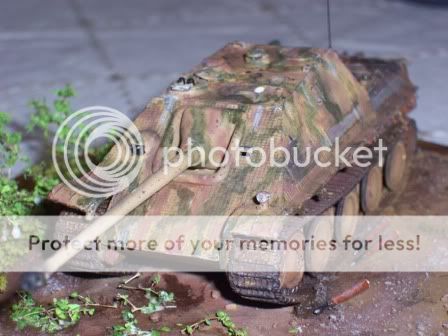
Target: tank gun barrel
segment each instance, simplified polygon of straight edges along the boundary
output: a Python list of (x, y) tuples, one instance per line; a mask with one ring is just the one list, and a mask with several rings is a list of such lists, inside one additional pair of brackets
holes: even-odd
[[(189, 162), (184, 155), (184, 159), (180, 161), (178, 165), (162, 168), (154, 174), (149, 177), (128, 195), (116, 204), (116, 205), (90, 224), (88, 228), (79, 233), (74, 239), (82, 244), (92, 240), (104, 233), (120, 221), (128, 214), (187, 169), (189, 168)], [(54, 272), (75, 256), (80, 251), (76, 249), (71, 245), (68, 245), (66, 249), (59, 251), (47, 260), (44, 265), (44, 272)]]

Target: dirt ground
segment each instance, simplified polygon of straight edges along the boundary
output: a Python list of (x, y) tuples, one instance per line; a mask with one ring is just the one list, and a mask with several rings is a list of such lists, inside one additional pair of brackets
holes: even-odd
[[(225, 276), (220, 274), (162, 274), (161, 287), (175, 293), (177, 308), (163, 311), (151, 320), (145, 315), (137, 315), (141, 328), (148, 328), (165, 325), (174, 326), (178, 323), (192, 323), (220, 309), (227, 309), (232, 318), (237, 325), (248, 329), (249, 335), (263, 336), (290, 335), (289, 330), (296, 326), (297, 335), (435, 335), (439, 336), (448, 335), (448, 296), (442, 299), (448, 292), (448, 273), (403, 273), (331, 274), (324, 277), (324, 285), (331, 281), (332, 285), (328, 290), (330, 295), (336, 294), (350, 287), (359, 280), (366, 278), (371, 281), (371, 289), (343, 304), (327, 310), (317, 317), (306, 311), (306, 301), (299, 309), (292, 307), (274, 307), (245, 301), (233, 295), (227, 284)], [(410, 182), (401, 198), (393, 203), (388, 211), (396, 214), (409, 215), (448, 215), (448, 150), (427, 144), (420, 144), (416, 159), (413, 165)], [(47, 302), (54, 297), (62, 297), (75, 290), (103, 303), (110, 303), (116, 292), (116, 286), (125, 278), (109, 278), (105, 279), (83, 278), (61, 274), (57, 274), (50, 278), (47, 286), (34, 293), (34, 297), (41, 303)], [(83, 318), (79, 324), (59, 335), (77, 335), (88, 336), (105, 335), (108, 327), (121, 323), (120, 310), (106, 309), (99, 309), (93, 318)], [(15, 325), (9, 319), (10, 303), (6, 303), (0, 310), (0, 335), (41, 335), (30, 330), (19, 332), (15, 330)], [(201, 335), (225, 335), (225, 330), (215, 325), (196, 334)], [(145, 274), (140, 279), (135, 280), (135, 284), (148, 282), (150, 274)], [(131, 297), (138, 303), (144, 303), (143, 299), (136, 294)], [(179, 330), (170, 334), (180, 335)]]

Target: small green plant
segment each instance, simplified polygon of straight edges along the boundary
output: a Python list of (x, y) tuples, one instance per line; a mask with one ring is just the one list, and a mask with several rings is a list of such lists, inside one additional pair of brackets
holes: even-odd
[(162, 290), (158, 291), (156, 288), (160, 281), (160, 277), (157, 273), (151, 280), (150, 287), (135, 287), (129, 286), (125, 283), (118, 286), (119, 289), (134, 290), (140, 291), (144, 292), (145, 298), (148, 300), (146, 305), (138, 307), (130, 301), (128, 295), (117, 293), (117, 300), (121, 301), (125, 305), (131, 307), (131, 312), (134, 313), (138, 311), (146, 315), (149, 315), (162, 310), (169, 308), (175, 308), (174, 301), (174, 293)]
[(112, 327), (112, 336), (160, 336), (162, 333), (166, 333), (172, 330), (168, 327), (162, 327), (157, 329), (147, 330), (143, 330), (138, 327), (138, 322), (135, 316), (132, 312), (128, 310), (124, 310), (122, 313), (122, 317), (125, 323), (122, 325), (117, 325)]
[(22, 139), (22, 135), (16, 132), (12, 132), (7, 129), (11, 121), (10, 115), (0, 112), (0, 216), (13, 215), (25, 215), (28, 213), (28, 209), (34, 206), (33, 194), (27, 190), (20, 190), (17, 182), (11, 179), (12, 168), (16, 165), (19, 160), (26, 160), (20, 154), (20, 144)]
[(297, 327), (293, 327), (289, 329), (288, 333), (294, 335), (298, 335), (302, 333), (303, 332), (302, 327), (298, 326)]
[(174, 294), (167, 291), (155, 289), (161, 280), (158, 274), (152, 277), (149, 287), (132, 287), (127, 284), (140, 276), (139, 272), (116, 288), (128, 291), (144, 291), (149, 302), (141, 307), (137, 307), (129, 300), (129, 296), (119, 293), (113, 305), (106, 305), (97, 303), (87, 296), (83, 296), (76, 292), (71, 293), (68, 298), (54, 299), (52, 304), (46, 307), (37, 304), (29, 293), (19, 293), (19, 301), (12, 308), (11, 319), (16, 322), (18, 329), (22, 330), (27, 327), (37, 328), (46, 333), (54, 333), (75, 325), (84, 316), (93, 316), (99, 307), (115, 309), (124, 308), (121, 313), (123, 324), (116, 325), (109, 329), (109, 335), (114, 336), (159, 336), (164, 333), (171, 333), (176, 332), (186, 335), (192, 335), (203, 326), (209, 326), (215, 321), (225, 328), (228, 336), (248, 336), (248, 332), (244, 329), (238, 329), (227, 313), (219, 310), (214, 316), (208, 317), (189, 325), (176, 324), (175, 328), (163, 326), (149, 330), (144, 330), (139, 327), (135, 313), (149, 314), (169, 308), (174, 308)]
[(45, 99), (41, 100), (31, 100), (30, 105), (34, 111), (31, 117), (30, 123), (27, 127), (28, 131), (32, 131), (38, 129), (43, 132), (44, 136), (48, 138), (51, 132), (52, 127), (61, 125), (63, 121), (73, 113), (69, 99), (75, 96), (75, 90), (69, 85), (67, 85), (63, 88), (56, 91), (56, 98), (53, 103), (53, 109), (47, 104)]
[[(125, 306), (131, 307), (131, 310), (127, 309), (122, 312), (122, 317), (125, 323), (122, 325), (113, 326), (112, 331), (112, 336), (131, 336), (135, 335), (142, 336), (159, 336), (161, 333), (170, 332), (171, 328), (165, 326), (157, 329), (153, 329), (148, 331), (142, 330), (138, 327), (138, 322), (134, 314), (136, 312), (140, 312), (143, 314), (148, 315), (168, 308), (168, 303), (174, 303), (174, 295), (173, 293), (161, 290), (160, 291), (156, 290), (156, 286), (159, 285), (161, 279), (159, 274), (155, 274), (150, 281), (150, 287), (134, 287), (127, 285), (140, 276), (139, 272), (118, 286), (118, 288), (130, 291), (143, 291), (148, 301), (146, 305), (141, 307), (138, 307), (129, 300), (129, 296), (124, 294), (118, 293), (116, 297), (117, 301), (121, 302)], [(176, 306), (171, 305), (170, 308), (174, 308)]]
[(8, 177), (0, 176), (0, 216), (5, 216), (26, 215), (30, 213), (30, 209), (34, 207), (35, 205), (33, 193), (28, 190), (23, 189), (19, 189), (18, 183), (14, 180), (10, 180)]
[(19, 160), (23, 159), (20, 154), (20, 144), (22, 140), (22, 136), (20, 133), (16, 132), (9, 131), (7, 128), (11, 121), (11, 117), (6, 113), (0, 111), (0, 169), (3, 175), (9, 178), (11, 177), (12, 166), (13, 168)]
[(117, 336), (139, 335), (139, 333), (141, 333), (140, 327), (139, 329), (137, 325), (138, 322), (135, 316), (132, 312), (128, 310), (124, 310), (123, 312), (122, 310), (122, 319), (126, 322), (122, 325), (113, 326), (112, 329), (112, 336)]
[(201, 320), (190, 325), (186, 326), (181, 330), (182, 334), (188, 335), (192, 335), (203, 326), (210, 326), (214, 320), (218, 322), (227, 330), (227, 335), (232, 336), (248, 336), (248, 333), (246, 329), (238, 329), (235, 324), (227, 313), (223, 311), (217, 311), (215, 316), (209, 317)]
[[(30, 185), (27, 189), (20, 189), (18, 182), (11, 178), (11, 171), (19, 161), (29, 162), (29, 159), (21, 155), (21, 143), (23, 135), (17, 132), (13, 132), (8, 130), (12, 118), (6, 113), (0, 113), (0, 216), (7, 216), (16, 215), (23, 216), (32, 214), (40, 204), (42, 199), (46, 197), (53, 187), (58, 184), (60, 180), (50, 160), (45, 161), (27, 168), (24, 175)], [(57, 97), (53, 104), (55, 109), (51, 109), (44, 101), (33, 100), (30, 104), (34, 109), (29, 125), (27, 127), (28, 131), (40, 130), (47, 139), (54, 128), (59, 127), (64, 120), (73, 112), (70, 106), (69, 99), (75, 95), (73, 88), (68, 85), (62, 89), (57, 91)]]
[(37, 304), (29, 293), (19, 293), (20, 298), (19, 302), (13, 305), (11, 319), (16, 322), (18, 329), (22, 330), (28, 327), (39, 329), (43, 332), (48, 333), (54, 333), (74, 325), (79, 321), (82, 315), (94, 316), (95, 310), (95, 306), (101, 306), (93, 302), (88, 298), (83, 298), (73, 295), (69, 298), (53, 299), (53, 302), (48, 308)]
[[(24, 216), (31, 215), (37, 211), (41, 203), (42, 199), (46, 197), (53, 187), (57, 185), (60, 181), (50, 161), (28, 168), (25, 173), (29, 186), (21, 189), (17, 180), (12, 178), (12, 170), (19, 161), (29, 162), (28, 158), (21, 155), (21, 144), (23, 135), (9, 130), (11, 119), (9, 114), (0, 111), (0, 216)], [(30, 125), (27, 127), (30, 131), (37, 127), (48, 137), (52, 124), (60, 124), (65, 117), (71, 113), (70, 105), (68, 99), (75, 95), (70, 85), (57, 92), (58, 98), (54, 101), (55, 111), (51, 111), (44, 101), (32, 101), (31, 105), (35, 110), (31, 117)], [(16, 220), (2, 221), (0, 228), (0, 240), (1, 244), (0, 255), (0, 268), (4, 268), (14, 262), (18, 256), (22, 255), (26, 252), (21, 243), (17, 244), (17, 239), (27, 233), (27, 228), (18, 225)], [(35, 235), (40, 232), (40, 227), (31, 227), (27, 226)], [(4, 274), (0, 274), (0, 280), (6, 289), (6, 278)], [(5, 289), (0, 288), (0, 293)]]
[[(24, 175), (27, 187), (21, 188), (17, 180), (12, 178), (12, 172), (18, 161), (29, 162), (28, 158), (21, 155), (21, 144), (23, 135), (9, 130), (11, 119), (9, 114), (0, 111), (0, 216), (26, 216), (35, 214), (44, 213), (44, 209), (40, 207), (42, 201), (55, 186), (61, 182), (51, 160), (47, 160), (26, 169)], [(74, 113), (69, 100), (76, 95), (71, 85), (67, 85), (58, 91), (52, 105), (47, 104), (45, 99), (41, 100), (33, 100), (29, 103), (33, 110), (27, 130), (41, 132), (47, 140), (62, 124), (64, 120)], [(1, 222), (0, 231), (0, 268), (4, 268), (12, 263), (27, 250), (17, 243), (17, 239), (27, 233), (27, 228), (23, 227), (23, 221), (19, 225), (12, 220)], [(99, 163), (111, 148), (108, 144), (93, 148), (89, 154), (93, 162)], [(65, 140), (69, 129), (65, 127), (59, 135), (60, 140)], [(39, 234), (41, 228), (28, 226), (29, 231), (35, 234)], [(0, 281), (5, 285), (6, 277), (0, 273)], [(81, 129), (84, 139), (88, 137), (88, 132)], [(76, 159), (69, 156), (69, 161)]]
[[(87, 168), (85, 164), (83, 152), (85, 148), (86, 141), (92, 130), (87, 128), (82, 123), (73, 130), (70, 124), (63, 124), (66, 119), (73, 115), (75, 111), (72, 109), (70, 99), (76, 96), (75, 91), (69, 84), (63, 88), (56, 91), (56, 97), (51, 107), (45, 100), (31, 100), (30, 105), (34, 110), (27, 128), (28, 132), (37, 130), (41, 132), (45, 138), (49, 139), (57, 136), (59, 140), (56, 147), (56, 155), (62, 159), (62, 155), (68, 155), (67, 160), (72, 163), (76, 158), (72, 155), (76, 151), (65, 148), (65, 143), (70, 147), (79, 146), (80, 154), (79, 161), (84, 168)], [(99, 163), (105, 156), (111, 148), (111, 144), (105, 144), (94, 147), (89, 147), (88, 157), (95, 163)], [(45, 171), (53, 176), (57, 175), (53, 169), (43, 171)], [(69, 132), (75, 131), (77, 136), (73, 136), (69, 137)], [(80, 171), (74, 170), (75, 174), (80, 175)], [(78, 135), (81, 140), (77, 143)], [(70, 164), (72, 168), (77, 165)], [(57, 133), (55, 133), (57, 129), (61, 130)], [(64, 175), (67, 173), (62, 171)]]
[(149, 288), (127, 286), (128, 283), (141, 275), (138, 274), (117, 287), (129, 291), (137, 290), (152, 294), (149, 296), (145, 295), (149, 301), (145, 306), (137, 307), (130, 301), (128, 295), (122, 294), (117, 295), (115, 303), (111, 305), (100, 304), (93, 301), (90, 297), (81, 295), (77, 292), (73, 292), (68, 298), (58, 299), (54, 299), (53, 304), (48, 307), (36, 304), (32, 297), (29, 293), (19, 293), (19, 302), (13, 305), (12, 310), (11, 319), (16, 322), (18, 329), (22, 330), (27, 327), (37, 328), (46, 333), (54, 333), (69, 327), (79, 322), (82, 315), (93, 316), (97, 307), (118, 309), (120, 304), (125, 307), (129, 306), (133, 310), (125, 309), (122, 311), (123, 325), (117, 325), (112, 328), (112, 336), (157, 336), (162, 333), (172, 331), (167, 327), (162, 327), (148, 331), (143, 330), (138, 327), (138, 322), (134, 314), (135, 312), (139, 312), (143, 314), (150, 314), (167, 308), (167, 304), (174, 302), (174, 294), (162, 290), (158, 291), (154, 288), (160, 282), (160, 275), (155, 275), (151, 280), (151, 284)]
[[(21, 156), (20, 149), (23, 136), (17, 132), (12, 132), (8, 130), (11, 120), (10, 116), (6, 113), (0, 113), (0, 216), (19, 215), (23, 216), (32, 214), (52, 189), (61, 182), (53, 166), (51, 160), (47, 160), (26, 169), (24, 176), (32, 186), (26, 189), (20, 189), (16, 180), (11, 179), (11, 171), (19, 161), (29, 162), (28, 158)], [(27, 131), (41, 131), (45, 138), (49, 139), (56, 129), (61, 126), (64, 120), (74, 113), (69, 100), (75, 96), (75, 90), (68, 85), (56, 92), (56, 98), (53, 103), (52, 107), (46, 103), (45, 99), (31, 101), (30, 106), (34, 109)], [(89, 154), (93, 162), (99, 163), (111, 148), (110, 143), (89, 149)], [(69, 128), (58, 134), (63, 143), (66, 139)], [(71, 151), (67, 151), (69, 161), (75, 160)], [(81, 132), (85, 139), (89, 133), (81, 128)]]

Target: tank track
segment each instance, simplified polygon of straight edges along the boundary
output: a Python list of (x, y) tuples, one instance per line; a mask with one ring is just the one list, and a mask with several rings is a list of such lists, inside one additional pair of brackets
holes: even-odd
[[(57, 221), (54, 235), (55, 239), (63, 240), (66, 235), (73, 237), (80, 233), (88, 226), (85, 220), (85, 216), (70, 210), (64, 210), (59, 215), (61, 219)], [(87, 251), (80, 251), (75, 258), (68, 261), (64, 266), (68, 273), (75, 273), (94, 272), (95, 269), (101, 269), (105, 267), (104, 263), (92, 253)], [(109, 199), (102, 202), (97, 209), (95, 215), (99, 216), (104, 214), (107, 210), (110, 201)], [(104, 276), (120, 276), (129, 273), (127, 272), (123, 273), (119, 272), (101, 272), (100, 274)], [(78, 221), (68, 222), (66, 219), (68, 216), (81, 219)]]
[[(243, 298), (256, 301), (260, 301), (278, 305), (291, 305), (299, 303), (301, 300), (302, 282), (292, 288), (281, 288), (280, 283), (280, 270), (278, 264), (266, 262), (266, 266), (273, 271), (268, 273), (256, 272), (231, 272), (227, 273), (228, 280), (232, 289)], [(322, 188), (317, 197), (313, 197), (305, 202), (302, 208), (296, 215), (316, 216), (321, 214), (326, 210), (342, 201), (345, 196), (356, 186), (369, 171), (369, 167), (365, 168), (357, 167), (352, 166), (340, 171)], [(397, 129), (383, 133), (387, 146), (394, 145), (398, 140), (403, 140), (407, 146), (408, 157), (412, 157), (416, 149), (416, 128), (415, 123), (411, 118), (408, 122)], [(229, 269), (235, 269), (244, 267), (244, 252), (238, 255), (232, 254), (229, 258)], [(374, 214), (381, 212), (388, 203), (400, 193), (384, 192), (380, 207)]]

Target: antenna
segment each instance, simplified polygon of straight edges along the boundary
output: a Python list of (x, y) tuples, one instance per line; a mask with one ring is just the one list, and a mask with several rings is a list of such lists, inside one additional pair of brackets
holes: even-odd
[(330, 0), (327, 0), (327, 24), (328, 42), (328, 48), (331, 49), (332, 49), (332, 42), (331, 25), (331, 13)]

